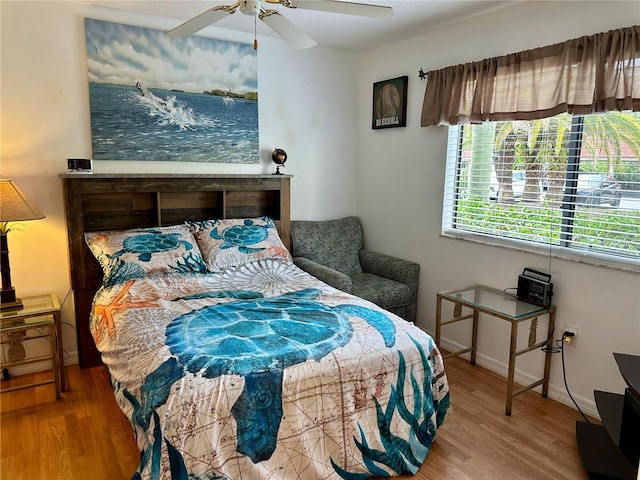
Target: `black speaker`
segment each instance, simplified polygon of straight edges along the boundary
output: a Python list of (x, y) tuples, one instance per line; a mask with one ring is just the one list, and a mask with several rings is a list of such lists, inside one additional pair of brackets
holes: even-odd
[(68, 169), (70, 172), (87, 173), (92, 173), (92, 159), (71, 158), (67, 160), (68, 164)]

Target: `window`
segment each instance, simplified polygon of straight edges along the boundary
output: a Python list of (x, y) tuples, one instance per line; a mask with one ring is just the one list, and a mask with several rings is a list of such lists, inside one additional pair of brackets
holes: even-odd
[(607, 264), (640, 271), (640, 113), (613, 112), (586, 116), (560, 115), (546, 119), (527, 121), (495, 122), (449, 127), (449, 137), (442, 230), (444, 235), (525, 249), (531, 251), (579, 259), (596, 264)]

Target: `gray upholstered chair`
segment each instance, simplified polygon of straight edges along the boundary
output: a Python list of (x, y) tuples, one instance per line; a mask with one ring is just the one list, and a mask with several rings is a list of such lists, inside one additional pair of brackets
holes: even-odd
[(333, 287), (370, 301), (387, 310), (392, 312), (409, 321), (414, 322), (416, 317), (418, 283), (420, 266), (416, 263), (363, 249), (363, 236), (360, 221), (356, 216), (341, 219), (324, 221), (291, 221), (291, 253), (297, 266)]

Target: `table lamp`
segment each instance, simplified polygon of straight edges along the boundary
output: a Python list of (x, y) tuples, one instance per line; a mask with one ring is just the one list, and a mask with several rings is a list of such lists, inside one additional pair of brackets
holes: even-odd
[(10, 179), (0, 179), (0, 261), (2, 285), (0, 292), (0, 310), (5, 311), (10, 310), (14, 310), (22, 308), (22, 302), (16, 297), (11, 281), (8, 244), (7, 239), (7, 234), (13, 229), (9, 227), (9, 222), (24, 221), (40, 219), (45, 217), (41, 212), (15, 184)]

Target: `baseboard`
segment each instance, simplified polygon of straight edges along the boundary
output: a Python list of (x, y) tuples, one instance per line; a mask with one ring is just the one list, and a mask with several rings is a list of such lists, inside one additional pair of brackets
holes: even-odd
[[(51, 361), (47, 360), (8, 368), (11, 376), (16, 376), (44, 371), (51, 370)], [(64, 362), (65, 366), (79, 363), (78, 352), (65, 352), (65, 357)]]
[[(508, 364), (500, 362), (495, 359), (478, 352), (476, 355), (476, 364), (485, 368), (506, 378), (508, 374)], [(557, 386), (550, 383), (548, 393), (548, 397), (575, 409), (575, 406), (568, 395), (564, 386)], [(574, 399), (583, 413), (598, 419), (600, 418), (596, 406), (595, 401), (572, 393)], [(516, 368), (514, 375), (515, 382), (521, 385), (527, 385), (533, 383), (541, 377), (533, 376)], [(458, 351), (467, 347), (444, 338), (441, 338), (440, 344), (444, 350), (451, 351)], [(471, 357), (469, 353), (459, 355), (467, 360)], [(534, 391), (541, 392), (541, 387), (539, 386), (533, 389)]]

